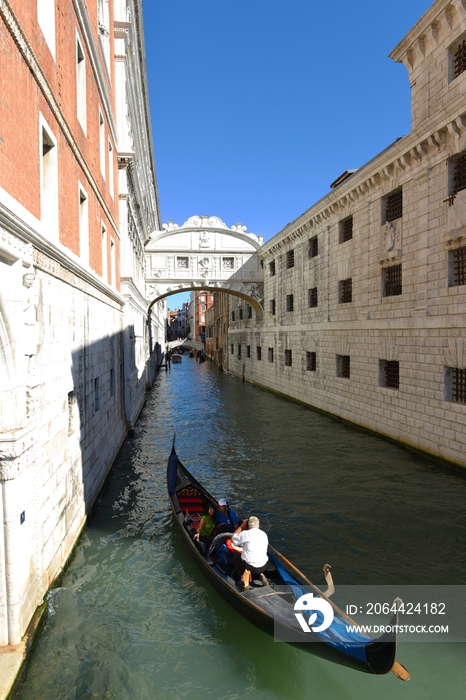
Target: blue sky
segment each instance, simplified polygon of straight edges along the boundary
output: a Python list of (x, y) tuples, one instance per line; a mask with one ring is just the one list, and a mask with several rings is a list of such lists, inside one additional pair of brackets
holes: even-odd
[(391, 0), (387, 2), (335, 0), (326, 3), (310, 0), (168, 0), (143, 0), (147, 64), (153, 135), (162, 220), (181, 224), (189, 217), (196, 214), (218, 215), (229, 226), (239, 221), (267, 241), (328, 191), (330, 183), (346, 169), (359, 167), (410, 129), (410, 91), (406, 68), (388, 58), (388, 54), (432, 4), (429, 0)]

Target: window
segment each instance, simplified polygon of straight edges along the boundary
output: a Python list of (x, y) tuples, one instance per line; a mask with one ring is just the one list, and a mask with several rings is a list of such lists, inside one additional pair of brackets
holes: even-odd
[(41, 120), (41, 133), (40, 183), (41, 187), (40, 194), (41, 196), (40, 207), (43, 236), (53, 241), (58, 241), (59, 237), (58, 218), (58, 158), (56, 141), (52, 133), (45, 124), (45, 120)]
[(232, 311), (231, 314), (231, 319), (233, 323), (235, 320), (235, 311)]
[(458, 77), (460, 74), (466, 70), (466, 40), (462, 40), (456, 47), (454, 51), (453, 58), (453, 62), (454, 78)]
[(273, 348), (268, 348), (268, 360), (269, 362), (273, 362), (274, 358), (274, 352)]
[(114, 396), (115, 390), (115, 385), (114, 368), (110, 369), (110, 392), (111, 396)]
[(292, 351), (289, 349), (284, 351), (284, 362), (285, 366), (292, 366)]
[(276, 272), (276, 268), (275, 261), (273, 261), (269, 263), (269, 276), (275, 276)]
[(78, 187), (79, 206), (79, 226), (80, 248), (80, 257), (83, 264), (88, 266), (89, 262), (89, 223), (88, 200), (87, 194), (81, 186)]
[(383, 297), (402, 295), (402, 264), (392, 266), (383, 269)]
[(116, 253), (115, 242), (111, 237), (110, 242), (110, 269), (111, 277), (110, 281), (112, 286), (116, 286)]
[(109, 191), (112, 198), (114, 197), (114, 182), (113, 159), (113, 150), (111, 142), (109, 140), (108, 145), (108, 169)]
[(248, 305), (247, 310), (247, 318), (250, 319), (252, 318), (252, 306), (250, 305)]
[(316, 370), (316, 352), (306, 352), (306, 370), (315, 372)]
[(106, 159), (105, 148), (105, 125), (102, 113), (99, 107), (99, 136), (100, 158), (100, 167), (102, 175), (105, 180), (105, 163)]
[(452, 189), (451, 194), (456, 195), (460, 191), (466, 188), (466, 153), (465, 153), (453, 159), (452, 160), (453, 171), (452, 174)]
[(199, 301), (201, 302), (205, 302), (205, 300), (206, 300), (204, 295), (200, 295), (202, 296), (199, 296)]
[(403, 202), (402, 189), (400, 188), (387, 196), (385, 200), (385, 214), (383, 223), (393, 221), (398, 219), (402, 217), (403, 209)]
[(108, 279), (108, 264), (107, 241), (107, 234), (106, 227), (102, 224), (101, 231), (101, 241), (102, 263), (102, 277), (106, 282)]
[(289, 269), (294, 267), (294, 250), (291, 250), (286, 253), (286, 268)]
[(241, 344), (238, 344), (238, 359), (241, 359)]
[(86, 134), (86, 113), (87, 109), (86, 100), (86, 65), (84, 51), (78, 37), (76, 43), (76, 60), (77, 82), (77, 89), (76, 93), (77, 103), (77, 116), (83, 130)]
[(292, 294), (288, 295), (286, 295), (286, 311), (288, 312), (292, 312), (294, 309), (294, 295)]
[(231, 353), (233, 356), (234, 352), (234, 345), (232, 342), (231, 347)]
[(399, 389), (399, 361), (393, 361), (379, 360), (379, 385), (385, 387), (393, 389)]
[(352, 303), (352, 278), (348, 279), (339, 281), (339, 303)]
[(223, 257), (222, 260), (222, 269), (225, 269), (230, 270), (234, 269), (234, 258), (232, 257)]
[(308, 302), (309, 308), (314, 308), (318, 306), (318, 296), (317, 287), (308, 290)]
[(187, 257), (177, 257), (176, 262), (177, 269), (188, 269), (189, 267), (189, 258)]
[(239, 311), (239, 319), (242, 320), (243, 320), (243, 308), (240, 308)]
[(40, 26), (50, 51), (55, 60), (55, 0), (37, 0), (37, 17), (39, 26)]
[(353, 237), (353, 216), (351, 215), (345, 219), (340, 222), (339, 239), (339, 243), (342, 243), (352, 239)]
[(274, 315), (276, 314), (276, 303), (275, 299), (269, 301), (269, 309), (271, 314)]
[(350, 356), (336, 355), (336, 373), (338, 377), (345, 378), (350, 378)]
[(450, 282), (450, 286), (466, 285), (466, 247), (460, 247), (449, 252)]
[(258, 361), (261, 361), (261, 346), (257, 346), (256, 349), (256, 357)]
[(100, 408), (100, 395), (99, 378), (95, 378), (94, 383), (94, 402), (95, 412), (97, 412)]
[(319, 251), (318, 250), (318, 236), (315, 236), (309, 240), (309, 245), (308, 256), (309, 258), (313, 258), (317, 256)]
[(250, 345), (247, 345), (246, 350), (246, 354), (247, 358), (250, 358), (251, 357), (250, 350)]
[(466, 369), (458, 368), (445, 368), (445, 400), (455, 402), (455, 403), (466, 404)]
[(201, 311), (205, 311), (206, 309), (206, 305), (204, 304), (202, 305), (201, 306)]

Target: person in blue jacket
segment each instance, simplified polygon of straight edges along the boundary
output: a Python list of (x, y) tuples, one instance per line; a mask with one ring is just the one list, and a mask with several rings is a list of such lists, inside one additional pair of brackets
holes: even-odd
[(218, 501), (219, 509), (216, 514), (217, 533), (228, 532), (234, 532), (239, 523), (239, 519), (235, 511), (229, 507), (226, 499), (223, 498)]

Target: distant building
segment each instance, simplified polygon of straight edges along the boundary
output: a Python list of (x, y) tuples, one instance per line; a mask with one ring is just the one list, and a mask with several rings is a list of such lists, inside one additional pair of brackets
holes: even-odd
[(201, 342), (205, 340), (205, 336), (206, 322), (205, 317), (206, 311), (213, 305), (213, 292), (211, 291), (200, 290), (192, 292), (191, 296), (193, 307), (194, 336), (193, 339)]
[(228, 341), (229, 315), (230, 295), (225, 293), (215, 292), (213, 296), (213, 303), (210, 309), (206, 313), (206, 352), (207, 356), (223, 369), (228, 370)]

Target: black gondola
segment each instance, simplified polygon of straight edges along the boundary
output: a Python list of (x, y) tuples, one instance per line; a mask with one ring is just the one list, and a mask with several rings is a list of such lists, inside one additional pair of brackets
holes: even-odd
[[(311, 587), (318, 597), (327, 601), (333, 609), (333, 621), (329, 629), (321, 632), (304, 631), (294, 613), (296, 600), (310, 591), (292, 576), (282, 562), (287, 562), (293, 570), (298, 571), (293, 565), (269, 545), (276, 555), (269, 552), (269, 565), (266, 574), (270, 586), (256, 585), (246, 590), (240, 585), (223, 541), (226, 536), (216, 538), (207, 552), (205, 545), (194, 540), (195, 526), (205, 508), (209, 505), (219, 508), (216, 499), (191, 475), (178, 458), (174, 443), (168, 460), (167, 475), (168, 492), (174, 515), (185, 541), (199, 568), (225, 600), (249, 620), (269, 633), (274, 633), (309, 652), (343, 665), (374, 674), (383, 674), (393, 671), (401, 680), (408, 680), (410, 676), (406, 669), (395, 659), (397, 612), (393, 613), (390, 622), (391, 631), (375, 639), (360, 632), (348, 631), (348, 624), (356, 624), (317, 588)], [(310, 634), (315, 641), (309, 642)]]

